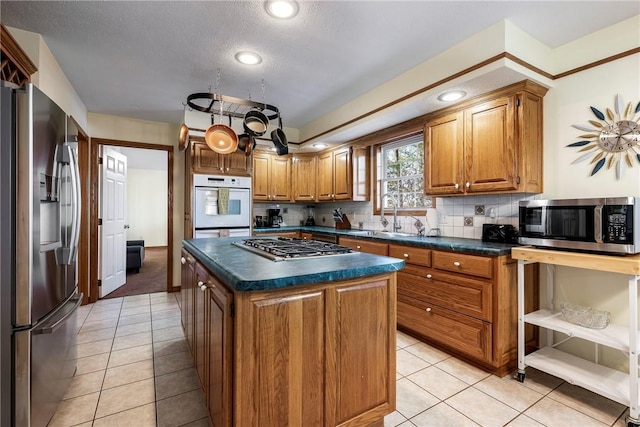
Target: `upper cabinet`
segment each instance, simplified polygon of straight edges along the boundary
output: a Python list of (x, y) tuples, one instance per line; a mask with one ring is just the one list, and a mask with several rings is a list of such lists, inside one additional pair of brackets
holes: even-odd
[(287, 156), (280, 156), (274, 155), (264, 152), (254, 152), (253, 157), (253, 178), (252, 182), (253, 190), (253, 200), (258, 201), (281, 201), (283, 202), (291, 200), (291, 159)]
[(357, 147), (344, 147), (318, 155), (318, 201), (348, 200), (359, 201), (369, 201), (369, 174), (368, 149)]
[(317, 156), (297, 156), (293, 158), (293, 199), (297, 202), (315, 202), (317, 197)]
[(425, 193), (429, 195), (453, 195), (479, 193), (542, 192), (542, 98), (548, 89), (528, 81), (524, 81), (500, 90), (456, 108), (448, 108), (428, 121), (425, 126)]
[(225, 174), (237, 176), (250, 176), (251, 172), (251, 157), (246, 156), (244, 152), (236, 152), (229, 154), (219, 154), (210, 149), (205, 143), (196, 142), (192, 142), (191, 147), (191, 168), (192, 173), (205, 174)]

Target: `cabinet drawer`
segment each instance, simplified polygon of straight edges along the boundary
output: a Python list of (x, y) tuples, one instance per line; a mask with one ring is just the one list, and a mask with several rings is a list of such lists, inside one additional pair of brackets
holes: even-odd
[(431, 302), (443, 307), (488, 321), (492, 320), (492, 283), (468, 278), (463, 278), (430, 269), (425, 269), (426, 273), (421, 276), (417, 276), (403, 270), (398, 273), (398, 293), (427, 302)]
[(453, 312), (444, 308), (434, 305), (399, 294), (397, 306), (397, 321), (399, 326), (433, 340), (456, 351), (487, 361), (491, 361), (491, 329), (490, 324), (474, 318)]
[(379, 255), (388, 256), (388, 245), (389, 244), (356, 239), (340, 237), (339, 240), (339, 244), (345, 246), (349, 247), (357, 251), (362, 252)]
[(433, 251), (433, 268), (459, 273), (489, 278), (493, 278), (493, 259), (490, 257), (485, 257), (473, 255), (456, 253), (452, 252)]
[(429, 267), (431, 264), (431, 250), (429, 249), (420, 248), (390, 244), (389, 247), (389, 256), (397, 258), (404, 259), (406, 263), (420, 265)]

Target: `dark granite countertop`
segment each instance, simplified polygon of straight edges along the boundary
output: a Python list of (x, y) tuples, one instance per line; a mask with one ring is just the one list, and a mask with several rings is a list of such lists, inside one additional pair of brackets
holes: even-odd
[(253, 231), (256, 235), (263, 233), (294, 232), (299, 230), (305, 232), (317, 232), (360, 239), (413, 246), (467, 253), (493, 256), (510, 255), (512, 248), (522, 246), (518, 244), (495, 243), (485, 242), (476, 239), (449, 237), (432, 237), (412, 235), (413, 236), (389, 236), (371, 235), (372, 231), (352, 229), (350, 230), (341, 230), (330, 227), (312, 226), (289, 226), (277, 228), (254, 228)]
[(183, 240), (182, 243), (186, 250), (196, 257), (202, 264), (233, 290), (240, 291), (257, 291), (356, 278), (401, 270), (404, 266), (404, 261), (399, 259), (357, 252), (345, 255), (275, 262), (267, 258), (233, 245), (232, 242), (243, 239), (238, 237), (228, 238), (206, 238)]

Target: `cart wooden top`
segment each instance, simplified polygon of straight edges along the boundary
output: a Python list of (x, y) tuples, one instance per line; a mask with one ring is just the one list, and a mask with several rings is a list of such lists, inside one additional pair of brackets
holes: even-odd
[(623, 256), (615, 255), (595, 254), (589, 253), (542, 249), (531, 247), (518, 247), (512, 249), (512, 258), (518, 260), (581, 268), (601, 271), (640, 276), (640, 254)]

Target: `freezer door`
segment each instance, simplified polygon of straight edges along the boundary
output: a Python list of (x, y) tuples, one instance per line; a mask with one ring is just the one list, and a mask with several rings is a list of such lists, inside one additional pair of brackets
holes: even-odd
[(34, 329), (16, 332), (15, 374), (16, 382), (15, 399), (16, 397), (15, 426), (45, 427), (50, 421), (63, 398), (76, 371), (76, 340), (78, 328), (77, 310), (82, 300), (82, 294), (75, 294)]

